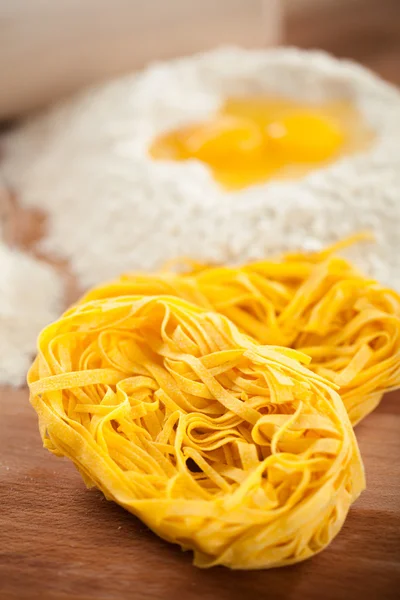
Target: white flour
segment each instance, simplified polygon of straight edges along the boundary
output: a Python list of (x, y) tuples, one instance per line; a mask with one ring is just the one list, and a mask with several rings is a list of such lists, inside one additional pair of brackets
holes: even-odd
[[(47, 252), (67, 258), (83, 286), (91, 285), (127, 270), (156, 268), (167, 259), (182, 255), (213, 261), (243, 261), (292, 248), (315, 248), (367, 227), (376, 233), (378, 244), (362, 245), (353, 251), (353, 257), (362, 267), (385, 283), (400, 289), (400, 95), (397, 90), (354, 63), (336, 60), (323, 53), (283, 49), (260, 51), (223, 49), (208, 53), (152, 66), (143, 72), (123, 78), (84, 93), (36, 118), (8, 137), (4, 144), (4, 171), (23, 204), (43, 209), (49, 214), (48, 231), (40, 246)], [(207, 167), (199, 162), (172, 163), (152, 161), (147, 154), (148, 145), (155, 135), (172, 127), (208, 116), (217, 109), (226, 96), (257, 93), (277, 95), (312, 102), (336, 99), (349, 100), (359, 109), (366, 123), (376, 131), (376, 142), (368, 152), (343, 159), (328, 167), (314, 171), (294, 182), (270, 182), (233, 193), (224, 192), (214, 181)]]
[(52, 268), (25, 254), (8, 248), (0, 241), (0, 385), (8, 384), (18, 386), (25, 381), (27, 371), (36, 348), (36, 338), (41, 329), (59, 315), (61, 307), (62, 289), (61, 281)]

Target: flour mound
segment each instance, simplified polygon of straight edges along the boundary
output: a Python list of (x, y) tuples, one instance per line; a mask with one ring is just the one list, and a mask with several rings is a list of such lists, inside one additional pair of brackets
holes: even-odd
[(62, 295), (62, 284), (60, 279), (53, 268), (27, 255), (15, 250), (10, 249), (0, 242), (0, 385), (22, 385), (25, 381), (27, 371), (36, 348), (36, 340), (40, 330), (60, 314)]
[[(377, 244), (361, 245), (353, 250), (352, 258), (366, 271), (387, 284), (400, 289), (400, 154), (398, 150), (400, 135), (400, 93), (395, 89), (355, 63), (335, 59), (323, 53), (284, 49), (252, 51), (229, 48), (150, 66), (147, 70), (89, 90), (31, 120), (4, 141), (4, 170), (23, 205), (44, 210), (48, 213), (48, 231), (41, 243), (41, 250), (68, 259), (82, 286), (86, 287), (125, 271), (139, 269), (153, 270), (168, 259), (183, 255), (202, 260), (236, 262), (263, 257), (289, 249), (316, 249), (353, 232), (368, 228), (376, 234)], [(208, 117), (220, 106), (226, 96), (264, 94), (283, 96), (299, 101), (320, 102), (337, 99), (353, 102), (368, 125), (377, 133), (372, 149), (311, 172), (297, 181), (269, 182), (235, 192), (226, 192), (214, 182), (208, 167), (195, 160), (179, 163), (153, 161), (148, 155), (148, 146), (155, 136), (171, 128)]]

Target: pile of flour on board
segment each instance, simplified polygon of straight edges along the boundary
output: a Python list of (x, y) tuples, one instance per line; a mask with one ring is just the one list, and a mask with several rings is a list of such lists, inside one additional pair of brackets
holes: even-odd
[(6, 222), (6, 211), (7, 199), (1, 187), (0, 180), (0, 385), (12, 385), (17, 386), (23, 384), (26, 379), (26, 374), (36, 347), (37, 336), (41, 329), (59, 315), (61, 309), (62, 293), (63, 284), (53, 268), (20, 251), (9, 248), (2, 240), (4, 236), (3, 226)]
[(8, 248), (0, 242), (0, 385), (12, 385), (17, 386), (23, 384), (26, 379), (26, 374), (36, 349), (37, 337), (42, 328), (59, 316), (61, 307), (62, 291), (61, 281), (51, 267), (36, 260), (28, 255)]
[[(128, 76), (88, 91), (31, 120), (4, 140), (4, 171), (23, 205), (44, 210), (48, 216), (48, 229), (40, 250), (68, 259), (83, 288), (130, 270), (153, 270), (171, 258), (184, 255), (207, 261), (239, 262), (272, 255), (288, 249), (317, 249), (348, 234), (362, 230), (373, 230), (377, 244), (361, 244), (351, 250), (352, 258), (366, 271), (388, 285), (400, 289), (400, 151), (400, 94), (396, 89), (354, 63), (335, 59), (323, 53), (284, 49), (252, 51), (229, 48), (154, 65), (142, 72)], [(244, 94), (281, 96), (300, 101), (346, 100), (355, 105), (368, 126), (375, 131), (376, 139), (371, 149), (310, 173), (296, 181), (268, 182), (235, 192), (226, 192), (214, 181), (208, 167), (195, 160), (180, 162), (153, 161), (148, 154), (148, 146), (155, 136), (171, 128), (208, 117), (218, 109), (226, 97)]]

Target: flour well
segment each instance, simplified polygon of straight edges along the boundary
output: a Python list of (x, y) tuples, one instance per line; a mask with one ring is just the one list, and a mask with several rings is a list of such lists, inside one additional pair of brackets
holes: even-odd
[[(388, 285), (400, 289), (400, 245), (398, 233), (400, 224), (400, 95), (397, 90), (354, 63), (337, 60), (323, 53), (283, 49), (256, 51), (224, 49), (152, 66), (144, 71), (90, 90), (33, 119), (4, 141), (4, 170), (23, 205), (44, 210), (48, 215), (48, 233), (41, 243), (41, 250), (68, 259), (82, 286), (89, 286), (128, 270), (157, 268), (167, 259), (183, 255), (203, 260), (239, 262), (295, 248), (315, 249), (355, 231), (369, 229), (375, 232), (377, 244), (359, 245), (352, 256), (361, 267)], [(220, 106), (226, 96), (268, 94), (304, 101), (344, 100), (353, 103), (377, 136), (373, 147), (364, 153), (341, 159), (331, 166), (317, 170), (296, 181), (270, 182), (233, 193), (226, 192), (215, 183), (207, 167), (197, 161), (178, 163), (153, 161), (148, 155), (148, 145), (156, 135), (174, 127), (208, 117)]]

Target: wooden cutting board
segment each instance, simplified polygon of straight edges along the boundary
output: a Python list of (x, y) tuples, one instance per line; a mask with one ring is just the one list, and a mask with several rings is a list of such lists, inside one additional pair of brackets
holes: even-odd
[(27, 390), (1, 389), (0, 394), (0, 600), (124, 600), (240, 600), (265, 599), (272, 600), (305, 598), (309, 600), (389, 600), (399, 598), (400, 580), (400, 392), (388, 395), (376, 411), (356, 428), (366, 468), (368, 487), (352, 509), (342, 531), (327, 550), (310, 560), (296, 566), (268, 571), (234, 572), (222, 567), (204, 571), (191, 566), (191, 555), (159, 539), (138, 520), (113, 503), (106, 501), (100, 492), (86, 489), (78, 473), (68, 460), (55, 457), (43, 449), (38, 431), (36, 415), (29, 404)]
[[(221, 567), (203, 571), (191, 566), (191, 555), (159, 539), (131, 514), (105, 499), (99, 491), (86, 489), (79, 474), (68, 460), (56, 458), (43, 448), (39, 434), (36, 415), (29, 403), (28, 389), (0, 389), (0, 600), (207, 600), (298, 599), (301, 595), (308, 600), (392, 600), (400, 596), (400, 391), (387, 396), (375, 412), (359, 425), (356, 430), (366, 468), (368, 487), (352, 509), (342, 531), (328, 549), (313, 559), (294, 567), (256, 572), (233, 572)], [(10, 242), (29, 249), (41, 230), (41, 222), (37, 215), (15, 205), (9, 233)], [(68, 301), (73, 301), (78, 293), (73, 279), (66, 280)]]

